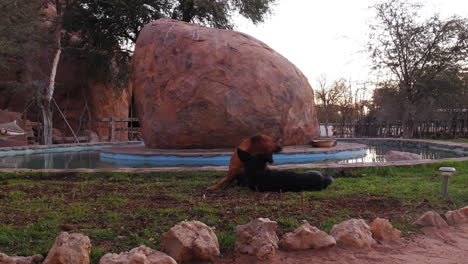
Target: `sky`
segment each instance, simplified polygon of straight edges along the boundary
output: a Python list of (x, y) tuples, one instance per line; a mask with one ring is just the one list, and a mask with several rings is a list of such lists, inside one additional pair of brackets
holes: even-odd
[[(369, 32), (369, 26), (375, 15), (371, 7), (377, 2), (373, 0), (328, 0), (324, 1), (302, 0), (278, 0), (273, 9), (273, 14), (261, 24), (255, 25), (243, 18), (237, 17), (235, 30), (246, 33), (260, 40), (270, 46), (297, 66), (306, 76), (312, 86), (316, 86), (319, 77), (324, 74), (329, 82), (343, 77), (354, 82), (360, 82), (372, 79), (370, 69), (370, 61), (365, 50)], [(468, 0), (424, 0), (419, 2), (425, 4), (424, 14), (440, 13), (443, 18), (456, 14), (468, 18)]]

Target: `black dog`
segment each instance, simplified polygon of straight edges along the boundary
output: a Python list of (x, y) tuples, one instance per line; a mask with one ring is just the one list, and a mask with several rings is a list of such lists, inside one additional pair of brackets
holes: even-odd
[(279, 171), (267, 169), (267, 163), (273, 163), (272, 155), (258, 154), (251, 154), (240, 149), (237, 149), (237, 153), (244, 166), (244, 172), (247, 179), (248, 186), (253, 190), (261, 191), (286, 192), (313, 191), (311, 190), (318, 191), (324, 189), (333, 182), (333, 178), (330, 176), (323, 176), (319, 171), (307, 171), (303, 173), (298, 173), (291, 171)]

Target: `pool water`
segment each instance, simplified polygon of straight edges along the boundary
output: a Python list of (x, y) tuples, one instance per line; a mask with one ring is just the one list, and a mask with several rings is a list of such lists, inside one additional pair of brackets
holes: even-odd
[[(227, 166), (229, 163), (230, 156), (221, 156), (206, 158), (200, 165), (189, 161), (182, 165), (180, 158), (174, 157), (164, 160), (148, 164), (146, 161), (138, 162), (128, 162), (127, 164), (117, 163), (113, 160), (100, 157), (100, 151), (95, 149), (70, 152), (55, 152), (35, 154), (28, 154), (0, 157), (0, 168), (17, 168), (46, 169), (101, 168), (140, 167), (193, 166)], [(428, 147), (414, 146), (394, 145), (372, 144), (366, 143), (369, 147), (359, 151), (330, 154), (321, 156), (305, 154), (274, 154), (275, 164), (298, 163), (345, 163), (368, 162), (385, 162), (384, 154), (391, 150), (402, 151), (420, 154), (423, 159), (434, 159), (462, 157), (467, 154), (459, 153), (447, 150), (435, 149)], [(199, 162), (199, 157), (196, 162)]]
[(120, 167), (101, 161), (100, 158), (100, 150), (85, 150), (83, 151), (56, 152), (33, 154), (0, 157), (0, 168), (19, 168), (42, 169), (63, 169), (84, 168), (88, 168), (92, 169), (97, 168), (116, 168)]
[(365, 149), (366, 153), (363, 157), (355, 158), (344, 160), (339, 161), (338, 163), (347, 163), (370, 162), (386, 162), (384, 155), (389, 151), (398, 151), (414, 153), (421, 155), (422, 159), (433, 159), (452, 158), (463, 157), (464, 155), (453, 151), (436, 149), (428, 147), (413, 147), (397, 145), (385, 145), (381, 144), (375, 145), (366, 143), (368, 147)]

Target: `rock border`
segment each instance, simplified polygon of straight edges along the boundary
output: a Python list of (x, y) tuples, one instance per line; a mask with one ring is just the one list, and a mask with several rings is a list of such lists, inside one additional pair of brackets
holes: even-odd
[[(278, 241), (282, 249), (289, 250), (310, 250), (333, 247), (337, 246), (368, 250), (378, 243), (399, 242), (401, 233), (398, 229), (394, 228), (387, 219), (376, 218), (370, 226), (362, 219), (349, 219), (333, 226), (330, 235), (306, 223), (293, 232), (287, 233), (279, 240), (276, 233), (277, 222), (264, 218), (259, 218), (244, 225), (238, 225), (235, 246), (236, 253), (256, 256), (259, 261), (267, 260), (274, 257), (278, 251)], [(204, 228), (188, 228), (193, 232), (192, 237), (207, 239), (207, 231), (212, 234), (216, 243), (212, 243), (212, 248), (204, 247), (211, 243), (201, 242), (204, 246), (203, 252), (210, 252), (204, 257), (190, 249), (177, 246), (169, 251), (163, 247), (162, 252), (143, 246), (138, 247), (126, 252), (116, 253), (108, 253), (102, 256), (99, 263), (121, 263), (122, 258), (126, 261), (133, 260), (151, 264), (165, 263), (172, 264), (177, 262), (169, 256), (179, 253), (192, 254), (189, 258), (180, 258), (181, 263), (185, 261), (195, 259), (211, 261), (219, 257), (219, 246), (216, 235), (211, 228), (198, 221), (183, 222), (177, 224), (171, 229), (192, 223)], [(88, 237), (82, 234), (62, 232), (57, 238), (43, 263), (61, 263), (63, 259), (67, 264), (80, 263), (90, 263), (91, 242)], [(445, 214), (449, 220), (450, 226), (437, 212), (429, 211), (420, 216), (415, 222), (420, 228), (435, 228), (439, 229), (454, 228), (462, 224), (468, 224), (468, 205), (457, 210), (449, 211)], [(37, 264), (41, 262), (44, 256), (36, 255), (30, 257), (12, 256), (0, 253), (0, 261), (7, 263)], [(188, 247), (200, 247), (191, 238)], [(252, 239), (257, 237), (261, 238), (255, 244)], [(247, 243), (242, 246), (238, 243)]]

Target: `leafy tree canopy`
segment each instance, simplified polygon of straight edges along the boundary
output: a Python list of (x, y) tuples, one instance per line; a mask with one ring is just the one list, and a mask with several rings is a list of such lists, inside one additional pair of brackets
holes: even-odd
[(426, 19), (421, 18), (420, 13), (422, 5), (402, 0), (391, 0), (382, 2), (374, 6), (377, 13), (375, 23), (371, 25), (372, 32), (369, 47), (375, 68), (389, 70), (396, 78), (400, 82), (401, 88), (406, 89), (407, 95), (410, 99), (422, 95), (424, 87), (419, 87), (418, 83), (436, 78), (438, 74), (450, 68), (459, 68), (467, 62), (468, 52), (468, 19), (455, 16), (443, 20), (437, 13)]
[[(81, 41), (73, 43), (68, 42), (66, 45), (85, 50), (90, 54), (88, 64), (91, 65), (89, 71), (91, 78), (111, 80), (116, 84), (124, 85), (128, 80), (128, 62), (140, 31), (147, 23), (160, 18), (168, 18), (226, 29), (230, 29), (234, 27), (232, 18), (234, 14), (239, 14), (249, 19), (254, 23), (262, 22), (271, 11), (272, 6), (276, 0), (66, 0), (65, 5), (65, 14), (63, 18), (63, 27), (66, 32), (75, 32)], [(107, 65), (113, 65), (110, 69)]]
[(38, 32), (38, 23), (37, 23), (41, 16), (39, 10), (39, 6), (32, 4), (28, 1), (6, 0), (2, 0), (0, 3), (0, 69), (6, 67), (7, 59), (10, 58), (15, 58), (34, 49), (41, 40), (40, 35)]
[(168, 18), (226, 29), (233, 29), (233, 15), (237, 13), (249, 19), (254, 23), (262, 22), (267, 14), (271, 13), (271, 7), (276, 0), (76, 0), (70, 2), (65, 20), (65, 29), (71, 32), (77, 32), (88, 46), (100, 50), (118, 47), (122, 47), (124, 52), (130, 52), (129, 47), (136, 42), (138, 34), (144, 25), (154, 20), (162, 18)]

